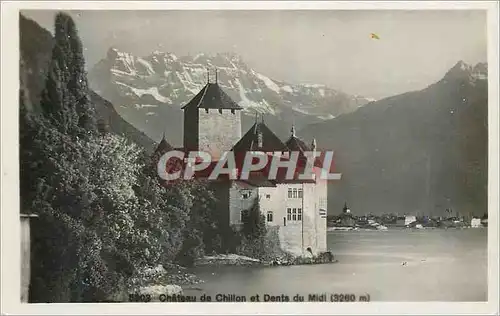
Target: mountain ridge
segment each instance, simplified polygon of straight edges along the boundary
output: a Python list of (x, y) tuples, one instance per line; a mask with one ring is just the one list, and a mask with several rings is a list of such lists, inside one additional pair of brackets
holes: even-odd
[(353, 212), (361, 214), (384, 211), (402, 214), (443, 215), (446, 208), (452, 208), (466, 215), (471, 213), (480, 216), (487, 212), (488, 140), (487, 114), (488, 108), (487, 64), (481, 63), (474, 66), (459, 62), (438, 81), (421, 90), (409, 92), (380, 100), (353, 112), (320, 123), (312, 124), (298, 131), (299, 136), (307, 138), (316, 137), (318, 148), (335, 150), (335, 159), (338, 172), (343, 174), (343, 179), (329, 186), (329, 212), (334, 213), (340, 212), (344, 202), (348, 201)]
[[(161, 52), (157, 50), (146, 56), (138, 57), (111, 47), (104, 58), (97, 63), (88, 74), (91, 87), (104, 97), (112, 101), (123, 116), (153, 138), (158, 138), (165, 132), (170, 135), (169, 140), (178, 145), (183, 142), (178, 132), (182, 127), (178, 120), (183, 115), (178, 110), (200, 91), (209, 80), (216, 83), (236, 102), (243, 107), (243, 131), (252, 125), (256, 114), (265, 115), (268, 120), (273, 123), (277, 134), (283, 136), (287, 135), (292, 123), (299, 127), (314, 122), (320, 121), (353, 111), (362, 106), (368, 104), (371, 100), (357, 96), (352, 96), (320, 84), (289, 84), (283, 81), (274, 80), (248, 66), (240, 56), (234, 53), (224, 53), (210, 54), (200, 53), (193, 56), (178, 56), (170, 52)], [(164, 117), (172, 117), (172, 121), (162, 122)], [(217, 80), (213, 70), (217, 68)]]

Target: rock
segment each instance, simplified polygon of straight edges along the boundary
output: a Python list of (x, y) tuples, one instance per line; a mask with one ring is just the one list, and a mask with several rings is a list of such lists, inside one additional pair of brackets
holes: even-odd
[(323, 252), (317, 255), (319, 256), (315, 257), (315, 263), (327, 263), (332, 262), (334, 261), (334, 257), (332, 253), (329, 251), (325, 252)]
[(197, 260), (195, 263), (196, 266), (217, 265), (233, 265), (240, 266), (255, 265), (263, 263), (257, 259), (239, 255), (233, 254), (219, 254), (221, 255), (210, 256), (206, 256)]

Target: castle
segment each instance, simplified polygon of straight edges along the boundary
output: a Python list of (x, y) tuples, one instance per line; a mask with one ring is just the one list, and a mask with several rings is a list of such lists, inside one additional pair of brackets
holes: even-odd
[[(261, 209), (267, 224), (278, 230), (281, 249), (295, 255), (317, 254), (327, 250), (326, 232), (327, 182), (318, 180), (288, 180), (281, 176), (269, 181), (264, 172), (252, 172), (248, 180), (212, 181), (219, 201), (216, 212), (221, 212), (222, 221), (227, 225), (239, 227), (242, 223), (242, 211), (249, 209), (257, 198)], [(317, 150), (315, 139), (309, 146), (295, 135), (295, 130), (292, 125), (290, 138), (285, 142), (281, 141), (262, 120), (258, 121), (242, 136), (241, 125), (241, 107), (230, 98), (220, 87), (217, 82), (208, 82), (205, 87), (190, 101), (184, 107), (184, 123), (183, 148), (174, 148), (184, 152), (197, 151), (209, 152), (214, 157), (220, 157), (222, 153), (232, 151), (241, 154), (249, 151), (265, 153), (269, 155), (279, 152), (286, 154), (295, 151), (300, 152), (298, 160), (305, 162), (304, 152)], [(174, 149), (166, 140), (165, 135), (154, 153), (159, 154)], [(317, 158), (314, 164), (316, 170), (322, 167), (321, 158)]]

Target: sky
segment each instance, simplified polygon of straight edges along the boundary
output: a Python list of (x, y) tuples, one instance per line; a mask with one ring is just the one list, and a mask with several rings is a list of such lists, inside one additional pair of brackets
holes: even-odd
[[(249, 66), (273, 79), (294, 83), (311, 83), (324, 84), (348, 93), (377, 99), (423, 88), (441, 79), (448, 69), (461, 60), (470, 64), (487, 61), (486, 12), (465, 10), (373, 11), (336, 11), (332, 10), (288, 11), (266, 10), (256, 11), (104, 11), (91, 10), (87, 11), (69, 11), (76, 23), (85, 48), (86, 63), (89, 68), (106, 56), (107, 51), (111, 46), (143, 57), (156, 50), (173, 53), (179, 56), (203, 53), (233, 52), (239, 54)], [(55, 11), (45, 10), (22, 10), (22, 14), (36, 21), (45, 28), (52, 31)], [(371, 39), (370, 33), (376, 33), (381, 39)]]

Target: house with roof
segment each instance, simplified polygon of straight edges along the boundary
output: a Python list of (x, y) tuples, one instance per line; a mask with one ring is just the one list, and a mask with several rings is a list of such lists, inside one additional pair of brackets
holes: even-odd
[[(242, 136), (241, 125), (241, 107), (226, 94), (217, 83), (208, 81), (204, 88), (182, 108), (184, 112), (184, 125), (183, 148), (175, 148), (184, 152), (197, 151), (209, 152), (213, 160), (212, 168), (224, 152), (233, 151), (236, 158), (236, 173), (240, 173), (245, 152), (258, 152), (271, 157), (279, 153), (286, 157), (290, 157), (291, 152), (299, 152), (294, 176), (291, 180), (285, 177), (286, 169), (279, 169), (276, 179), (269, 180), (269, 163), (259, 171), (251, 172), (247, 180), (219, 179), (210, 183), (219, 200), (216, 212), (221, 212), (220, 217), (224, 224), (239, 228), (242, 224), (242, 212), (250, 208), (257, 198), (268, 226), (277, 229), (279, 233), (280, 244), (283, 250), (296, 255), (302, 255), (310, 252), (316, 254), (327, 250), (326, 239), (327, 182), (316, 176), (314, 179), (302, 180), (297, 177), (305, 167), (306, 157), (304, 153), (316, 150), (316, 141), (312, 140), (310, 146), (296, 136), (293, 125), (290, 136), (285, 142), (281, 141), (263, 121), (256, 120), (254, 125)], [(154, 154), (157, 158), (167, 151), (174, 149), (163, 136)], [(315, 160), (313, 168), (316, 175), (322, 170), (324, 157), (320, 156)], [(333, 166), (329, 165), (328, 171), (332, 172)]]

